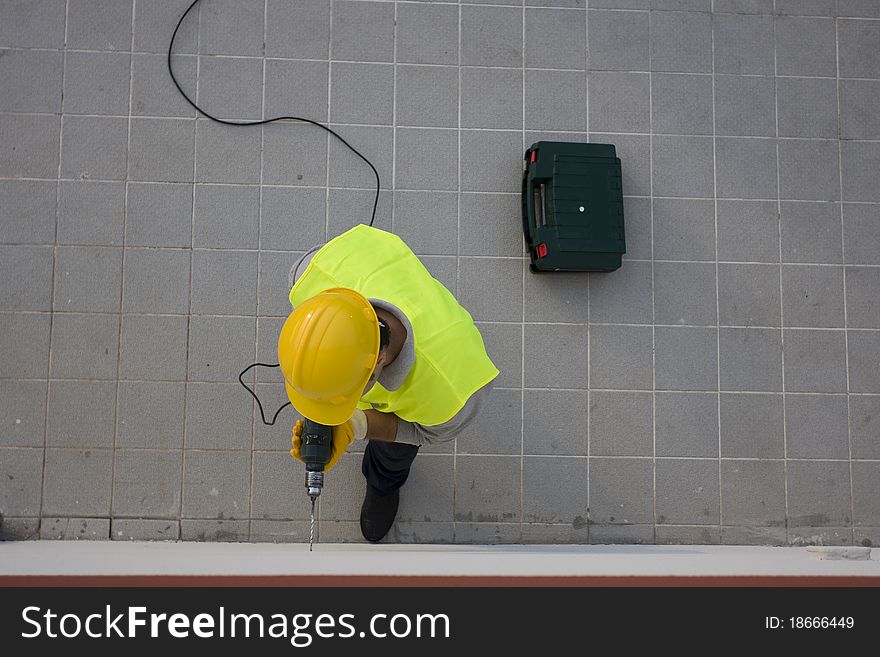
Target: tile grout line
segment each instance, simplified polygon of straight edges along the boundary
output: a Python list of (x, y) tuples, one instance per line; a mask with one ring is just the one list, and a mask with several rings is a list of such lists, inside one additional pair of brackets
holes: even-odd
[[(778, 281), (780, 312), (780, 320), (779, 335), (781, 358), (782, 437), (783, 441), (783, 474), (785, 517), (785, 536), (786, 544), (791, 543), (789, 497), (789, 478), (787, 432), (787, 414), (785, 368), (785, 331), (783, 293), (783, 245), (781, 209), (781, 181), (779, 141), (779, 105), (778, 50), (776, 24), (775, 19), (773, 23), (774, 55), (774, 113), (776, 144), (777, 228), (779, 267)], [(774, 16), (776, 12), (776, 0), (774, 0)]]
[[(456, 195), (457, 215), (456, 273), (456, 297), (461, 286), (461, 267), (460, 263), (461, 247), (461, 114), (462, 46), (462, 8), (460, 3), (457, 7), (457, 92), (457, 126), (456, 130), (457, 144), (457, 191)], [(458, 499), (456, 482), (458, 473), (458, 440), (454, 439), (452, 447), (452, 522), (453, 542), (455, 542), (458, 527), (455, 512)]]
[[(592, 418), (591, 405), (591, 360), (592, 356), (591, 343), (592, 328), (591, 323), (591, 293), (592, 275), (587, 273), (587, 322), (586, 326), (587, 334), (587, 372), (586, 409), (586, 499), (586, 512), (584, 516), (587, 520), (586, 526), (587, 544), (592, 542), (591, 519), (591, 483), (590, 479), (591, 465), (591, 422)], [(591, 79), (589, 61), (589, 0), (586, 0), (584, 11), (585, 21), (584, 61), (586, 98), (585, 117), (585, 122), (587, 141), (590, 141), (590, 86)]]
[(841, 238), (842, 281), (843, 285), (844, 347), (846, 378), (847, 406), (847, 440), (849, 471), (850, 497), (850, 527), (851, 531), (850, 544), (855, 545), (856, 534), (855, 503), (855, 484), (853, 474), (852, 416), (850, 391), (851, 387), (848, 330), (848, 324), (846, 248), (844, 210), (844, 200), (842, 162), (843, 155), (842, 151), (841, 96), (839, 37), (839, 18), (835, 17), (834, 21), (835, 29), (835, 54), (837, 79), (836, 88), (837, 92), (838, 160), (839, 205)]
[(65, 0), (64, 39), (62, 61), (61, 92), (61, 100), (59, 110), (59, 145), (56, 187), (55, 192), (55, 232), (53, 248), (52, 279), (49, 300), (49, 325), (47, 367), (46, 372), (47, 380), (44, 411), (44, 425), (42, 469), (40, 487), (41, 491), (37, 522), (37, 536), (41, 538), (46, 494), (46, 477), (48, 469), (49, 403), (51, 394), (52, 356), (52, 340), (54, 331), (55, 309), (54, 298), (58, 256), (59, 213), (63, 148), (64, 116), (64, 98), (63, 91), (67, 57), (66, 49), (69, 19), (69, 0)]
[[(327, 65), (327, 73), (328, 77), (327, 90), (327, 112), (326, 119), (327, 125), (329, 128), (331, 115), (332, 90), (333, 50), (333, 20), (335, 5), (334, 0), (329, 0), (328, 39), (327, 52), (328, 56)], [(324, 135), (326, 140), (325, 179), (324, 189), (325, 195), (325, 225), (324, 236), (325, 244), (330, 238), (330, 218), (331, 214), (330, 193), (330, 167), (331, 135), (325, 131)], [(317, 510), (320, 511), (320, 502)]]
[(718, 219), (718, 180), (717, 147), (716, 74), (715, 25), (714, 0), (711, 3), (710, 26), (712, 81), (712, 85), (713, 183), (714, 198), (713, 215), (715, 274), (716, 328), (716, 379), (718, 390), (716, 401), (716, 418), (718, 433), (717, 439), (718, 457), (718, 498), (719, 526), (724, 527), (724, 501), (722, 479), (722, 470), (721, 399), (721, 354), (720, 350), (721, 332), (719, 280)]
[(649, 164), (650, 234), (651, 268), (651, 298), (652, 378), (651, 390), (652, 436), (652, 542), (657, 543), (657, 462), (656, 439), (656, 317), (654, 225), (653, 144), (654, 139), (653, 128), (653, 74), (651, 70), (653, 66), (653, 11), (648, 11), (648, 54), (649, 62), (648, 81), (649, 85), (648, 104), (649, 134), (649, 151), (648, 156)]
[[(522, 328), (521, 363), (522, 372), (520, 398), (521, 423), (520, 421), (519, 480), (519, 524), (520, 542), (522, 538), (524, 522), (525, 490), (524, 466), (525, 462), (525, 433), (524, 429), (525, 411), (525, 333), (526, 282), (527, 268), (525, 260), (521, 255), (521, 306)], [(522, 100), (521, 117), (522, 122), (521, 151), (526, 148), (526, 124), (525, 120), (526, 88), (525, 44), (526, 40), (526, 11), (524, 0), (521, 7), (521, 96)], [(526, 166), (524, 160), (522, 166)]]

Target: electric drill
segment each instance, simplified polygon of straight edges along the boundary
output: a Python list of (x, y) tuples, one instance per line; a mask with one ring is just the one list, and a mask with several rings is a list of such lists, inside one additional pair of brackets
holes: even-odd
[(324, 468), (331, 458), (332, 444), (332, 426), (324, 425), (305, 418), (301, 435), (300, 456), (306, 467), (306, 473), (305, 484), (311, 503), (310, 552), (312, 548), (314, 531), (314, 512), (316, 499), (321, 493), (324, 481)]

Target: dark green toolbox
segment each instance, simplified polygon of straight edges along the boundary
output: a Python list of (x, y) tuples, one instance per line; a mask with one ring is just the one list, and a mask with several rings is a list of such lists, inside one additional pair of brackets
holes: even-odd
[(535, 272), (562, 271), (614, 271), (620, 267), (625, 249), (625, 241), (621, 163), (612, 144), (578, 143), (540, 141), (532, 144), (526, 151), (522, 187), (523, 231), (531, 260), (530, 269)]

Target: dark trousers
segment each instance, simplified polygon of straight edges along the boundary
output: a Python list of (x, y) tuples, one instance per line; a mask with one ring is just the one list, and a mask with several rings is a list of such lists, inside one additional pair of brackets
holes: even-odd
[(375, 492), (381, 496), (389, 495), (403, 486), (409, 474), (411, 465), (417, 454), (419, 446), (401, 443), (368, 440), (362, 462), (362, 472), (368, 484)]

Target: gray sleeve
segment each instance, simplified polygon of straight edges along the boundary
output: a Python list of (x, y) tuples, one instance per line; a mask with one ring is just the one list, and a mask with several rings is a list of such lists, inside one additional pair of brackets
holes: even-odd
[(398, 418), (397, 436), (395, 442), (421, 446), (421, 445), (442, 443), (452, 440), (467, 426), (471, 423), (485, 404), (491, 389), (491, 382), (472, 394), (465, 404), (453, 418), (446, 422), (435, 426), (425, 426)]

